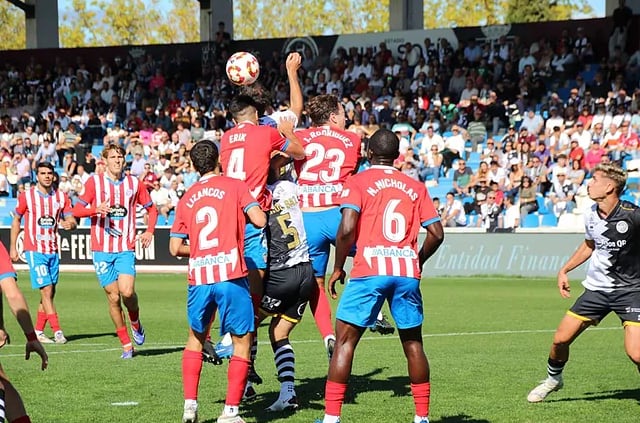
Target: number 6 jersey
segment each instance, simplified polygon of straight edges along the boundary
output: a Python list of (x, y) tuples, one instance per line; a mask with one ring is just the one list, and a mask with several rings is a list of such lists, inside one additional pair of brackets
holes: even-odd
[(370, 276), (398, 276), (420, 278), (418, 247), (417, 239), (420, 228), (436, 222), (440, 219), (424, 185), (395, 169), (387, 166), (374, 166), (349, 178), (341, 194), (341, 209), (350, 208), (359, 213), (356, 238), (356, 251), (351, 278)]

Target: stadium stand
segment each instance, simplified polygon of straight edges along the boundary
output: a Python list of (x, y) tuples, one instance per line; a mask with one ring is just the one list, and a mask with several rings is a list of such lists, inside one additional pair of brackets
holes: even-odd
[[(459, 159), (464, 159), (472, 173), (469, 193), (459, 199), (480, 206), (486, 196), (483, 179), (502, 195), (519, 197), (522, 176), (529, 176), (534, 182), (539, 210), (521, 219), (521, 227), (555, 226), (574, 227), (585, 202), (585, 187), (594, 166), (601, 161), (615, 161), (629, 170), (630, 179), (623, 198), (639, 204), (640, 154), (638, 149), (640, 88), (637, 80), (640, 52), (613, 58), (594, 50), (587, 56), (575, 49), (572, 36), (548, 36), (526, 46), (514, 37), (486, 40), (472, 46), (460, 39), (456, 49), (445, 43), (432, 43), (430, 47), (419, 46), (422, 58), (365, 45), (347, 50), (339, 47), (333, 54), (303, 61), (300, 78), (305, 99), (321, 93), (334, 93), (344, 100), (348, 128), (366, 138), (380, 127), (388, 127), (404, 139), (396, 166), (406, 173), (425, 182), (432, 197), (443, 197), (454, 188), (453, 175)], [(52, 161), (61, 177), (60, 187), (74, 198), (82, 191), (87, 175), (104, 170), (99, 156), (105, 144), (118, 143), (127, 148), (130, 172), (150, 183), (157, 178), (175, 202), (195, 179), (186, 154), (192, 144), (203, 138), (217, 139), (233, 125), (226, 108), (236, 89), (226, 80), (223, 69), (228, 52), (222, 47), (213, 49), (213, 68), (165, 54), (159, 57), (149, 54), (87, 64), (80, 55), (73, 63), (60, 62), (46, 69), (34, 58), (21, 68), (6, 61), (0, 72), (0, 224), (8, 224), (17, 193), (29, 187), (33, 180), (32, 165), (39, 160)], [(288, 91), (283, 54), (274, 53), (272, 60), (262, 62), (261, 82), (271, 89), (274, 110), (288, 107)], [(549, 192), (565, 194), (573, 205), (558, 213), (549, 200)], [(567, 157), (565, 183), (558, 182), (561, 156)], [(442, 168), (442, 156), (454, 157), (453, 169)], [(469, 227), (476, 224), (477, 216), (469, 214)], [(299, 126), (310, 125), (305, 116)], [(421, 172), (429, 166), (436, 172)], [(150, 164), (150, 173), (145, 170), (144, 163)]]

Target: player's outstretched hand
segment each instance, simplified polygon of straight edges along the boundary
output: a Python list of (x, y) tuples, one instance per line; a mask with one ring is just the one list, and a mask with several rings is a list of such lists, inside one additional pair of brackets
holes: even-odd
[(344, 284), (345, 274), (344, 270), (340, 270), (336, 269), (337, 270), (334, 270), (330, 277), (329, 282), (329, 292), (333, 300), (337, 298), (336, 283), (338, 281), (342, 284)]
[(560, 291), (560, 295), (564, 298), (568, 298), (571, 296), (570, 293), (570, 284), (568, 279), (568, 275), (564, 272), (559, 272), (558, 275), (557, 279), (559, 291)]
[(278, 128), (279, 132), (285, 136), (289, 136), (292, 134), (295, 127), (295, 124), (294, 119), (284, 116), (279, 119), (277, 130)]
[(35, 352), (41, 357), (42, 363), (41, 367), (43, 371), (47, 368), (48, 364), (48, 356), (42, 345), (37, 339), (33, 341), (28, 341), (26, 345), (25, 351), (26, 351), (25, 357), (26, 361), (30, 359), (31, 352)]
[(301, 55), (297, 52), (292, 52), (287, 56), (286, 61), (286, 67), (287, 71), (291, 73), (295, 73), (300, 68), (302, 59), (301, 60)]
[(153, 234), (149, 232), (144, 232), (137, 237), (140, 241), (143, 248), (147, 248), (150, 246), (153, 236)]
[(10, 337), (4, 328), (0, 329), (0, 348), (1, 348), (6, 345), (10, 344)]

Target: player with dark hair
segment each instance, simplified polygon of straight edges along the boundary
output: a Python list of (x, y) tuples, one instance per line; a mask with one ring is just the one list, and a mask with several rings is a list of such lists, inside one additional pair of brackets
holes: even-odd
[[(58, 221), (64, 230), (73, 230), (76, 226), (76, 222), (71, 212), (71, 203), (67, 194), (57, 190), (53, 185), (55, 172), (52, 164), (48, 162), (41, 162), (36, 167), (36, 185), (19, 195), (10, 234), (10, 256), (13, 261), (18, 261), (19, 255), (16, 245), (22, 220), (24, 217), (24, 247), (25, 257), (30, 269), (31, 285), (33, 289), (39, 289), (41, 298), (38, 307), (35, 331), (39, 341), (43, 343), (66, 343), (67, 341), (61, 328), (54, 301), (59, 274), (60, 261), (58, 253)], [(54, 334), (53, 340), (45, 335), (43, 331), (48, 321)]]
[[(329, 280), (329, 288), (332, 298), (337, 298), (336, 282), (344, 283), (345, 273), (343, 269), (347, 257), (354, 244), (357, 248), (349, 281), (341, 297), (336, 314), (336, 345), (330, 364), (325, 391), (325, 415), (322, 423), (335, 423), (339, 421), (355, 350), (363, 333), (374, 321), (385, 299), (389, 304), (390, 310), (395, 321), (408, 365), (408, 371), (415, 408), (414, 423), (428, 423), (430, 390), (429, 365), (423, 348), (422, 333), (423, 309), (420, 287), (421, 269), (427, 259), (433, 255), (444, 240), (443, 227), (425, 186), (394, 168), (393, 163), (398, 155), (399, 141), (395, 133), (381, 128), (370, 138), (367, 153), (372, 167), (351, 177), (345, 184), (339, 200), (342, 217), (337, 235), (334, 270)], [(418, 248), (418, 236), (421, 226), (427, 231), (425, 242)]]
[(627, 355), (640, 371), (640, 208), (627, 201), (619, 200), (625, 186), (627, 175), (623, 169), (614, 164), (601, 164), (596, 166), (587, 187), (588, 195), (595, 203), (585, 215), (585, 240), (557, 273), (559, 293), (564, 298), (569, 298), (571, 289), (567, 273), (589, 260), (586, 277), (582, 283), (585, 289), (561, 321), (555, 333), (547, 362), (547, 378), (527, 395), (528, 402), (541, 402), (552, 392), (557, 391), (563, 387), (563, 370), (569, 358), (569, 349), (574, 340), (589, 327), (597, 324), (611, 312), (615, 312), (624, 326), (624, 344)]
[(360, 138), (357, 134), (345, 130), (345, 110), (335, 95), (320, 95), (311, 99), (307, 105), (307, 110), (312, 122), (312, 127), (297, 132), (303, 143), (305, 154), (304, 159), (295, 161), (300, 206), (303, 212), (303, 219), (308, 239), (309, 250), (318, 287), (312, 294), (310, 306), (318, 328), (324, 340), (327, 351), (331, 357), (335, 338), (331, 316), (331, 309), (324, 289), (326, 270), (331, 247), (334, 242), (340, 219), (340, 212), (338, 206), (339, 196), (348, 178), (356, 172), (360, 155)]
[[(17, 283), (17, 276), (5, 247), (0, 242), (0, 289), (6, 298), (12, 313), (16, 318), (19, 325), (26, 337), (27, 341), (25, 349), (26, 353), (25, 357), (28, 361), (31, 353), (35, 352), (40, 356), (42, 361), (41, 365), (42, 371), (48, 367), (48, 357), (42, 345), (36, 335), (26, 301)], [(19, 393), (9, 381), (0, 365), (0, 421), (4, 423), (5, 419), (13, 423), (31, 423)], [(0, 295), (0, 348), (9, 343), (10, 338), (5, 328), (2, 310), (2, 295)]]
[[(264, 284), (264, 291), (260, 307), (260, 321), (271, 315), (269, 335), (280, 384), (279, 398), (266, 410), (275, 411), (296, 409), (298, 405), (294, 384), (295, 380), (295, 355), (288, 336), (301, 319), (312, 291), (316, 284), (308, 252), (307, 239), (297, 198), (297, 186), (288, 179), (285, 166), (288, 159), (277, 153), (271, 161), (268, 189), (273, 193), (273, 204), (268, 216), (269, 244), (269, 264)], [(248, 390), (244, 397), (251, 397), (253, 393)]]
[[(104, 174), (90, 176), (85, 186), (85, 192), (79, 198), (73, 209), (74, 217), (91, 217), (91, 247), (94, 265), (98, 279), (107, 296), (110, 315), (123, 348), (122, 359), (129, 359), (133, 357), (134, 351), (127, 329), (123, 313), (122, 303), (127, 308), (134, 342), (141, 346), (145, 340), (144, 328), (140, 322), (138, 298), (135, 289), (135, 244), (138, 239), (143, 249), (151, 244), (158, 214), (147, 190), (138, 178), (124, 173), (126, 151), (120, 146), (112, 143), (103, 149), (102, 156), (107, 165)], [(147, 229), (141, 235), (136, 235), (136, 204), (146, 208), (149, 217)]]
[(210, 328), (213, 314), (217, 308), (220, 318), (220, 334), (231, 333), (234, 352), (229, 364), (227, 392), (223, 414), (217, 419), (217, 423), (241, 423), (245, 421), (237, 415), (249, 372), (252, 333), (255, 329), (254, 314), (247, 277), (248, 273), (244, 258), (244, 236), (246, 228), (245, 221), (260, 228), (266, 226), (266, 217), (244, 181), (217, 175), (218, 149), (211, 140), (203, 140), (194, 145), (190, 152), (190, 159), (201, 178), (183, 196), (177, 206), (175, 220), (171, 230), (169, 247), (171, 255), (189, 257), (187, 311), (189, 326), (189, 336), (182, 356), (182, 370), (185, 405), (182, 423), (197, 423), (198, 406), (197, 401), (199, 380), (202, 367), (202, 348)]

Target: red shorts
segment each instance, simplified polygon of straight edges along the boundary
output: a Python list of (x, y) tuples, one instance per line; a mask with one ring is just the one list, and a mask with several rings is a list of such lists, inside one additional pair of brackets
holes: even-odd
[(0, 280), (10, 277), (17, 278), (16, 272), (13, 266), (9, 255), (4, 245), (5, 244), (0, 243)]

